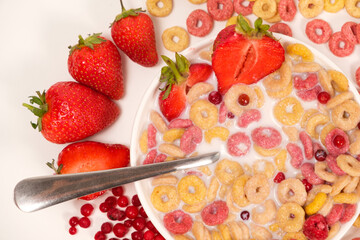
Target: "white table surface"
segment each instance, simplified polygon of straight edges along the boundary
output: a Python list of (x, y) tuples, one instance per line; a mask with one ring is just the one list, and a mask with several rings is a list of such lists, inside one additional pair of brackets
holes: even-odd
[[(0, 239), (50, 239), (54, 240), (75, 239), (81, 240), (92, 239), (106, 217), (97, 210), (98, 217), (92, 216), (92, 228), (85, 230), (78, 227), (78, 234), (71, 237), (68, 233), (68, 219), (74, 215), (80, 215), (79, 208), (85, 201), (75, 200), (33, 213), (22, 213), (13, 203), (13, 189), (17, 182), (28, 177), (52, 174), (45, 163), (57, 158), (58, 153), (66, 146), (51, 143), (44, 139), (41, 134), (31, 128), (30, 121), (36, 120), (29, 111), (20, 105), (24, 102), (28, 102), (28, 96), (33, 95), (35, 91), (47, 89), (56, 82), (72, 80), (67, 69), (68, 46), (76, 43), (78, 34), (86, 35), (92, 33), (103, 32), (105, 36), (110, 37), (109, 25), (121, 10), (118, 0), (70, 0), (54, 1), (38, 0), (30, 1), (20, 0), (16, 1), (2, 0), (0, 4), (0, 77), (1, 81), (0, 94), (1, 99), (0, 176), (1, 195), (0, 202)], [(88, 139), (110, 143), (120, 143), (129, 145), (133, 120), (141, 98), (150, 82), (163, 65), (161, 61), (154, 67), (149, 68), (141, 67), (122, 54), (124, 76), (126, 83), (126, 96), (117, 102), (122, 112), (120, 117), (112, 127)], [(341, 67), (349, 77), (353, 78), (357, 67), (360, 66), (360, 48), (357, 44), (353, 55), (343, 58), (335, 57), (329, 50), (327, 44), (317, 45), (308, 40), (305, 34), (305, 26), (308, 21), (298, 12), (294, 21), (289, 23), (293, 32), (293, 36), (315, 47)], [(174, 0), (173, 12), (168, 17), (162, 18), (152, 17), (155, 27), (158, 53), (173, 57), (174, 54), (164, 49), (161, 40), (161, 34), (166, 28), (177, 25), (186, 28), (186, 18), (191, 11), (200, 8), (206, 10), (206, 4), (194, 5), (186, 0)], [(318, 18), (330, 21), (333, 31), (340, 31), (341, 25), (347, 21), (360, 21), (351, 17), (343, 10), (336, 14), (322, 13)], [(126, 8), (146, 7), (144, 0), (123, 0)], [(225, 26), (225, 22), (216, 22), (210, 35), (214, 35)], [(126, 186), (126, 192), (130, 195), (135, 194), (132, 184)], [(191, 45), (203, 39), (191, 36)], [(256, 16), (252, 15), (248, 18), (254, 22)], [(93, 204), (98, 208), (98, 201)]]

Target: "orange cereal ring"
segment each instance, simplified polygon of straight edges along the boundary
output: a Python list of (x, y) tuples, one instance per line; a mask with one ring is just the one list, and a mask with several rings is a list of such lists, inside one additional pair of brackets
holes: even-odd
[(276, 104), (274, 108), (274, 115), (277, 120), (281, 123), (285, 125), (290, 126), (295, 124), (299, 122), (304, 112), (304, 110), (301, 104), (296, 98), (292, 97), (287, 97)]
[(205, 131), (204, 136), (204, 138), (207, 143), (211, 143), (212, 139), (215, 138), (219, 138), (223, 141), (226, 141), (230, 133), (230, 132), (227, 128), (218, 126), (216, 127), (214, 127)]
[(181, 128), (174, 128), (167, 130), (163, 135), (163, 140), (166, 142), (171, 143), (175, 141), (176, 140), (181, 138), (185, 131), (185, 129)]
[(270, 91), (279, 91), (287, 87), (291, 81), (292, 79), (291, 66), (289, 62), (285, 61), (279, 70), (267, 76), (263, 81), (263, 83), (266, 89)]
[[(230, 112), (237, 116), (241, 114), (243, 110), (251, 108), (256, 104), (256, 94), (254, 90), (255, 89), (253, 89), (247, 85), (241, 84), (235, 84), (228, 90), (224, 97), (224, 101), (225, 105)], [(238, 101), (239, 97), (241, 94), (245, 94), (249, 96), (249, 101), (248, 105), (244, 106), (240, 105)]]
[(207, 2), (207, 0), (188, 0), (192, 3), (195, 4), (201, 4)]
[(293, 89), (293, 83), (294, 82), (290, 81), (289, 85), (282, 89), (283, 90), (277, 91), (271, 91), (266, 89), (266, 91), (269, 97), (277, 99), (284, 98), (291, 94), (291, 93)]
[(295, 43), (296, 44), (291, 44), (286, 47), (286, 51), (289, 55), (294, 56), (300, 56), (304, 62), (313, 62), (314, 60), (314, 56), (312, 52), (304, 45), (303, 44)]
[[(172, 0), (147, 0), (146, 3), (147, 9), (150, 14), (156, 17), (163, 17), (167, 16), (171, 13), (173, 6)], [(162, 4), (162, 7), (159, 7), (159, 2), (163, 3)]]
[(274, 220), (276, 215), (276, 206), (274, 201), (270, 199), (268, 199), (262, 205), (263, 211), (259, 212), (257, 208), (253, 208), (251, 214), (253, 222), (263, 225), (268, 223)]
[(192, 205), (198, 204), (204, 200), (206, 195), (207, 189), (204, 183), (198, 176), (194, 175), (190, 175), (183, 177), (179, 182), (177, 188), (181, 200), (187, 204)]
[(277, 12), (277, 4), (275, 0), (256, 0), (253, 6), (253, 12), (256, 16), (261, 18), (264, 19), (268, 19), (274, 17)]
[(277, 196), (278, 198), (281, 203), (294, 202), (302, 206), (306, 203), (307, 193), (304, 185), (299, 179), (293, 178), (289, 178), (280, 182), (277, 189)]
[(276, 220), (282, 230), (286, 232), (297, 232), (301, 230), (305, 221), (305, 212), (303, 208), (298, 204), (293, 202), (289, 202), (282, 205), (279, 208), (276, 216)]
[(246, 198), (245, 194), (244, 187), (250, 176), (243, 174), (234, 181), (231, 191), (231, 194), (232, 198), (236, 204), (240, 207), (244, 207), (250, 204), (249, 200)]
[(243, 174), (244, 172), (240, 164), (236, 161), (232, 161), (227, 159), (222, 159), (216, 166), (215, 171), (215, 175), (219, 180), (222, 184), (229, 185), (230, 185), (234, 182), (236, 178)]
[(333, 86), (335, 90), (339, 92), (343, 92), (348, 91), (349, 86), (348, 81), (348, 80), (344, 74), (338, 71), (334, 70), (328, 70), (328, 73), (330, 77), (334, 84)]
[(360, 120), (360, 107), (358, 103), (352, 100), (348, 100), (337, 106), (332, 110), (331, 115), (334, 125), (345, 131), (348, 131), (356, 127)]
[[(162, 39), (164, 47), (168, 50), (171, 51), (176, 52), (180, 52), (187, 48), (189, 46), (189, 42), (190, 42), (189, 36), (186, 30), (180, 27), (176, 26), (175, 26), (165, 30), (162, 35)], [(176, 38), (178, 38), (178, 41), (175, 41)]]
[(245, 194), (248, 200), (252, 203), (260, 203), (264, 201), (268, 196), (270, 192), (270, 185), (267, 178), (265, 174), (257, 174), (253, 176), (245, 183), (244, 190)]
[(299, 231), (301, 232), (289, 232), (284, 235), (282, 239), (283, 240), (307, 240), (307, 237), (302, 233), (304, 232)]
[(191, 105), (189, 115), (194, 124), (204, 130), (209, 129), (213, 127), (217, 124), (218, 120), (218, 110), (216, 106), (208, 101), (203, 99), (197, 101)]
[(345, 0), (345, 8), (349, 15), (356, 18), (360, 18), (360, 7), (358, 5), (358, 0)]
[(318, 139), (319, 137), (319, 135), (316, 130), (317, 126), (326, 124), (329, 122), (330, 118), (326, 115), (319, 113), (312, 116), (311, 116), (307, 122), (305, 129), (308, 134), (313, 138)]
[(255, 94), (256, 92), (257, 102), (256, 107), (259, 108), (260, 108), (264, 105), (265, 99), (264, 100), (264, 95), (260, 87), (256, 86), (254, 88)]
[(207, 196), (206, 197), (209, 202), (210, 202), (214, 201), (217, 195), (218, 190), (220, 186), (220, 184), (216, 177), (212, 177), (210, 181), (209, 187), (207, 192)]
[(168, 212), (174, 210), (179, 206), (180, 202), (179, 196), (177, 192), (176, 187), (167, 185), (162, 185), (154, 188), (151, 195), (151, 201), (153, 205), (158, 211), (163, 212)]
[(349, 155), (341, 154), (336, 159), (336, 161), (341, 170), (342, 170), (351, 176), (356, 177), (360, 176), (360, 161), (359, 161), (355, 158)]
[(253, 147), (256, 152), (260, 155), (265, 157), (274, 156), (278, 153), (279, 153), (280, 149), (278, 148), (266, 149), (255, 144), (254, 145)]
[(300, 13), (306, 18), (313, 18), (317, 16), (323, 11), (324, 7), (324, 0), (300, 0), (298, 5)]
[(324, 0), (324, 10), (327, 12), (335, 13), (339, 11), (344, 8), (345, 4), (345, 0), (337, 0), (333, 1), (329, 0)]

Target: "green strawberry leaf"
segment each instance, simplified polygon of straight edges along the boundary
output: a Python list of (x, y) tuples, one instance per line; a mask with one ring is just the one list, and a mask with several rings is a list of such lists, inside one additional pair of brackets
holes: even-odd
[(237, 18), (237, 21), (235, 29), (240, 34), (246, 35), (250, 37), (251, 38), (260, 38), (264, 36), (264, 35), (274, 39), (276, 40), (271, 32), (267, 30), (271, 27), (267, 24), (263, 24), (263, 20), (261, 18), (257, 18), (254, 23), (254, 28), (251, 28), (247, 22), (241, 14), (239, 14)]
[[(38, 90), (37, 92), (37, 96), (32, 96), (28, 97), (30, 98), (29, 102), (31, 103), (29, 104), (23, 103), (22, 105), (32, 112), (34, 115), (38, 117), (37, 121), (36, 123), (30, 122), (32, 127), (35, 129), (36, 129), (37, 127), (40, 132), (42, 130), (42, 126), (41, 121), (43, 116), (48, 110), (48, 106), (45, 100), (45, 96), (46, 92), (44, 90), (41, 94)], [(31, 105), (30, 104), (34, 104), (38, 105), (40, 106), (36, 107)]]
[(61, 174), (61, 169), (62, 171), (63, 166), (61, 163), (60, 166), (56, 167), (55, 165), (55, 161), (53, 158), (51, 163), (49, 162), (46, 163), (47, 166), (53, 170), (55, 170), (53, 171), (57, 174)]

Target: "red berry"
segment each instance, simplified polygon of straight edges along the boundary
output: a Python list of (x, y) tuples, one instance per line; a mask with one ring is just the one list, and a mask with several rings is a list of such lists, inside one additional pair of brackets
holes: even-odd
[(127, 206), (128, 206), (129, 202), (129, 200), (127, 196), (123, 195), (124, 196), (120, 196), (117, 201), (118, 206), (122, 207), (123, 208)]
[(215, 105), (217, 105), (221, 103), (222, 101), (222, 96), (219, 92), (215, 91), (212, 91), (208, 96), (208, 100)]
[(157, 229), (155, 227), (152, 223), (153, 222), (149, 221), (146, 223), (146, 226), (147, 228), (155, 233), (158, 233)]
[(86, 217), (91, 215), (92, 211), (93, 213), (94, 208), (91, 204), (87, 203), (88, 204), (84, 204), (81, 208), (80, 211), (82, 215)]
[(275, 183), (279, 183), (283, 181), (284, 179), (285, 181), (285, 174), (283, 172), (279, 172), (275, 177), (273, 180)]
[(124, 237), (127, 233), (129, 230), (125, 225), (121, 223), (116, 223), (118, 224), (115, 224), (113, 228), (113, 232), (116, 237)]
[(156, 235), (154, 239), (155, 240), (165, 240), (165, 239), (162, 235), (158, 234), (160, 235)]
[(77, 233), (77, 228), (75, 227), (70, 227), (69, 230), (69, 234), (74, 235)]
[(329, 93), (325, 92), (320, 92), (317, 96), (318, 101), (322, 104), (326, 104), (330, 99), (331, 97)]
[(135, 219), (137, 217), (138, 213), (138, 208), (135, 206), (128, 206), (125, 210), (125, 212), (126, 216), (130, 219)]
[(333, 140), (333, 142), (334, 146), (338, 148), (342, 148), (344, 146), (345, 142), (345, 138), (343, 136), (339, 135), (337, 135)]
[(229, 112), (228, 111), (227, 116), (229, 119), (233, 119), (235, 116), (232, 112)]
[(129, 219), (124, 221), (124, 225), (129, 228), (132, 227), (133, 223), (133, 220)]
[(249, 104), (250, 100), (249, 96), (246, 94), (241, 94), (238, 99), (239, 104), (243, 106), (247, 106)]
[(360, 129), (360, 121), (357, 125), (358, 129)]
[(245, 210), (246, 211), (242, 211), (240, 215), (240, 217), (244, 220), (248, 220), (250, 217), (250, 213), (249, 212)]
[(111, 232), (113, 227), (112, 223), (108, 222), (106, 222), (102, 224), (101, 227), (101, 232), (104, 232), (102, 233), (107, 234)]
[(309, 239), (326, 239), (328, 235), (328, 230), (329, 232), (328, 226), (326, 220), (324, 216), (320, 214), (315, 214), (306, 219), (306, 220), (303, 225), (303, 232), (305, 236)]
[(148, 218), (148, 217), (143, 207), (142, 206), (139, 210), (139, 213), (142, 217), (147, 218)]
[(150, 230), (147, 230), (144, 234), (143, 236), (144, 240), (153, 240), (155, 236), (155, 233)]
[(88, 228), (90, 226), (91, 222), (89, 218), (87, 217), (83, 217), (79, 219), (79, 226), (83, 228)]
[(326, 157), (327, 157), (327, 155), (326, 151), (322, 149), (318, 149), (315, 153), (315, 159), (318, 161), (325, 161)]
[(133, 226), (135, 230), (140, 231), (142, 231), (146, 226), (146, 222), (145, 218), (141, 217), (136, 217), (133, 221), (132, 226)]
[(107, 213), (107, 215), (108, 219), (116, 221), (116, 220), (120, 220), (120, 221), (125, 219), (125, 215), (124, 211), (121, 210), (116, 208), (114, 208), (110, 209)]
[(141, 204), (141, 203), (139, 199), (137, 194), (133, 196), (131, 201), (133, 205), (137, 207), (142, 205)]
[(132, 240), (143, 240), (143, 233), (140, 231), (134, 231), (136, 232), (132, 232), (131, 235)]
[(311, 183), (310, 183), (305, 179), (303, 179), (302, 182), (305, 187), (306, 191), (309, 192), (312, 188), (313, 187)]
[[(108, 240), (120, 240), (117, 238), (111, 238)], [(123, 240), (125, 240), (124, 238)]]
[(104, 202), (100, 204), (99, 208), (101, 212), (108, 212), (111, 208), (110, 204), (106, 202)]
[(105, 201), (106, 202), (108, 203), (110, 207), (114, 207), (117, 203), (117, 198), (113, 196), (110, 196), (106, 198)]
[(74, 216), (69, 219), (69, 223), (71, 227), (76, 227), (74, 226), (78, 225), (79, 221), (78, 217)]
[(111, 188), (113, 189), (111, 190), (113, 195), (116, 196), (122, 196), (124, 192), (124, 190), (122, 186), (118, 186), (120, 187)]
[(106, 240), (106, 236), (103, 232), (99, 231), (95, 234), (94, 239), (97, 240)]

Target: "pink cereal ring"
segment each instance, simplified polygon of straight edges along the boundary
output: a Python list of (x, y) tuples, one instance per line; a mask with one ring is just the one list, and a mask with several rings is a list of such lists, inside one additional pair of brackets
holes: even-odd
[(254, 129), (251, 134), (252, 139), (254, 143), (263, 148), (268, 149), (274, 148), (280, 145), (282, 140), (282, 138), (280, 132), (274, 128), (270, 127), (261, 127)]
[(163, 220), (165, 228), (170, 232), (174, 234), (184, 234), (190, 230), (191, 230), (193, 223), (193, 221), (190, 215), (186, 213), (181, 210), (175, 210), (175, 211), (165, 214)]
[(323, 150), (322, 146), (320, 146), (322, 145), (317, 142), (314, 142), (313, 145), (313, 151), (315, 154), (317, 150)]
[(314, 169), (314, 164), (310, 163), (304, 163), (301, 167), (301, 172), (304, 177), (307, 181), (313, 185), (317, 185), (325, 183), (324, 182), (324, 180), (323, 180), (316, 175)]
[(156, 137), (157, 131), (153, 124), (149, 124), (148, 127), (148, 148), (152, 148), (156, 146), (157, 140), (156, 142)]
[(296, 95), (304, 101), (312, 101), (317, 100), (317, 95), (321, 92), (322, 88), (318, 85), (314, 87), (314, 88), (306, 90), (300, 91), (298, 91), (297, 90)]
[(250, 124), (253, 122), (256, 122), (260, 120), (261, 118), (261, 112), (257, 109), (251, 109), (246, 111), (238, 118), (237, 125), (240, 127), (245, 128)]
[(310, 160), (314, 155), (313, 143), (311, 138), (305, 131), (301, 131), (299, 135), (300, 141), (302, 142), (304, 149), (304, 151), (306, 159)]
[(227, 117), (228, 110), (227, 109), (224, 102), (223, 101), (220, 105), (219, 112), (219, 123), (224, 123), (226, 121)]
[(193, 152), (196, 148), (197, 144), (199, 144), (202, 140), (202, 131), (199, 127), (195, 126), (191, 126), (185, 131), (180, 140), (180, 148), (184, 153), (189, 154)]
[(291, 21), (293, 20), (295, 16), (297, 11), (296, 6), (294, 2), (294, 0), (280, 0), (278, 6), (278, 10), (280, 17), (283, 21)]
[(318, 79), (317, 74), (313, 73), (309, 73), (305, 80), (299, 75), (295, 75), (293, 79), (294, 81), (294, 88), (298, 90), (307, 90), (312, 88), (318, 83)]
[(333, 173), (339, 176), (345, 175), (347, 173), (345, 172), (338, 166), (336, 161), (336, 157), (335, 157), (331, 155), (327, 155), (326, 159), (325, 160), (328, 166)]
[(304, 159), (301, 148), (297, 145), (293, 143), (288, 143), (286, 146), (286, 148), (289, 153), (291, 158), (290, 163), (294, 168), (299, 169)]
[(360, 43), (360, 24), (357, 24), (355, 33), (356, 33), (357, 42)]
[(326, 220), (329, 226), (331, 226), (337, 222), (338, 221), (339, 221), (342, 216), (344, 212), (344, 204), (334, 204), (331, 210), (326, 217)]
[(345, 204), (345, 206), (343, 214), (339, 221), (343, 224), (351, 220), (355, 213), (356, 213), (357, 205), (358, 204)]
[(198, 9), (191, 12), (186, 21), (187, 29), (189, 33), (195, 36), (199, 37), (203, 37), (210, 33), (213, 27), (213, 20), (211, 16), (208, 13), (203, 10), (199, 9)]
[(157, 155), (154, 161), (156, 163), (164, 162), (166, 160), (167, 156), (166, 155), (161, 153), (162, 154)]
[(305, 31), (308, 38), (313, 42), (319, 44), (328, 42), (332, 34), (332, 30), (328, 22), (325, 21), (320, 19), (316, 19), (309, 21), (306, 26), (306, 30)]
[(242, 156), (248, 153), (249, 150), (251, 146), (251, 142), (249, 137), (244, 133), (240, 132), (239, 132), (230, 136), (227, 142), (227, 148), (229, 153), (233, 156)]
[(356, 84), (357, 82), (358, 87), (360, 87), (360, 67), (358, 67), (355, 74)]
[(278, 33), (292, 37), (292, 31), (290, 27), (287, 24), (279, 22), (274, 24), (269, 28), (270, 33), (271, 32), (273, 32)]
[(240, 15), (246, 16), (252, 14), (252, 9), (255, 1), (239, 0), (235, 0), (233, 1), (234, 7), (234, 9), (237, 14), (242, 14)]
[[(234, 9), (234, 8), (233, 4), (231, 0), (208, 0), (207, 3), (207, 8), (209, 13), (213, 18), (214, 19), (218, 21), (223, 21), (228, 19), (232, 16)], [(220, 7), (221, 5), (222, 7), (222, 8)]]
[(354, 22), (351, 21), (344, 23), (341, 29), (341, 33), (343, 37), (347, 39), (347, 40), (353, 44), (357, 44), (358, 43), (357, 34), (357, 26), (358, 24)]
[(153, 149), (149, 151), (145, 158), (143, 162), (144, 165), (149, 164), (155, 163), (154, 162), (157, 155), (157, 150), (155, 149)]
[[(349, 150), (349, 139), (346, 133), (342, 130), (338, 128), (334, 128), (334, 129), (330, 131), (327, 135), (325, 139), (325, 145), (329, 153), (330, 154), (336, 156), (345, 153)], [(338, 148), (334, 143), (334, 139), (338, 136), (339, 136), (343, 137), (345, 141), (344, 145), (340, 148)]]
[(340, 57), (345, 57), (350, 55), (354, 50), (354, 44), (353, 44), (345, 38), (342, 36), (341, 32), (335, 32), (330, 38), (329, 43), (329, 47), (331, 51), (335, 56)]
[(193, 126), (193, 122), (189, 119), (175, 119), (171, 121), (168, 126), (169, 129), (174, 128), (187, 128), (191, 126)]
[(201, 211), (201, 215), (203, 222), (207, 225), (211, 226), (215, 226), (221, 224), (227, 219), (229, 211), (229, 209), (225, 201), (222, 201), (218, 200), (220, 201), (215, 201), (207, 206)]

